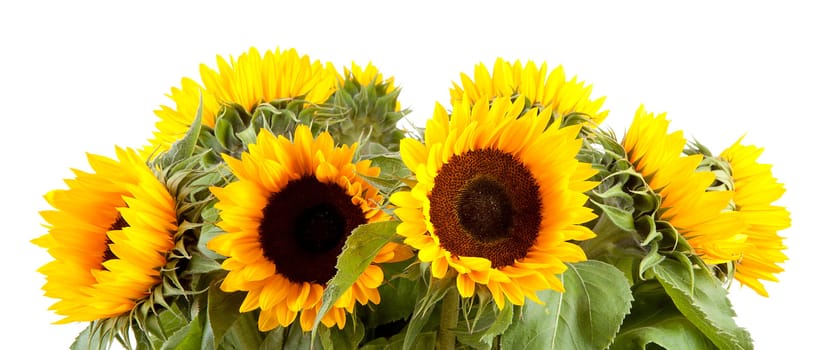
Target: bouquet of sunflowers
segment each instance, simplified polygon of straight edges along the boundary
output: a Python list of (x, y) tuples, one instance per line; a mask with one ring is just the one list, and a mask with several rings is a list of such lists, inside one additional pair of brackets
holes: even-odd
[(45, 195), (53, 210), (41, 212), (49, 232), (32, 242), (48, 250), (54, 260), (39, 269), (46, 276), (45, 295), (58, 300), (51, 308), (64, 318), (57, 323), (89, 322), (71, 349), (105, 349), (115, 343), (135, 349), (752, 349), (751, 335), (737, 325), (726, 291), (733, 279), (766, 297), (763, 281), (775, 281), (785, 257), (780, 231), (790, 226), (789, 211), (773, 204), (785, 191), (766, 164), (757, 163), (762, 149), (737, 142), (718, 154), (670, 129), (667, 117), (640, 109), (622, 138), (605, 128), (604, 98), (592, 98), (591, 86), (543, 64), (498, 59), (491, 69), (480, 63), (451, 88), (450, 105), (438, 104), (423, 127), (397, 125), (410, 111), (400, 108), (399, 88), (372, 65), (337, 68), (289, 50), (260, 52), (253, 48), (235, 58), (217, 57), (216, 69), (202, 64), (200, 82), (186, 78), (167, 96), (174, 102), (155, 111), (159, 118), (153, 138), (140, 148), (116, 148), (116, 158), (88, 155), (91, 171), (76, 170), (65, 188)]

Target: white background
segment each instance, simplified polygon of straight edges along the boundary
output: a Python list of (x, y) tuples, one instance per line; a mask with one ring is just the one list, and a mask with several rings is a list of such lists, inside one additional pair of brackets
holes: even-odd
[(112, 155), (114, 145), (138, 147), (149, 137), (156, 119), (152, 111), (170, 101), (164, 95), (185, 76), (198, 79), (198, 64), (215, 65), (215, 55), (238, 55), (253, 45), (261, 50), (291, 47), (318, 60), (331, 61), (339, 68), (353, 60), (363, 64), (370, 60), (403, 88), (402, 104), (413, 109), (410, 119), (422, 125), (438, 100), (447, 105), (450, 83), (481, 61), (491, 65), (496, 57), (562, 64), (567, 72), (594, 85), (594, 96), (608, 96), (605, 107), (612, 110), (605, 124), (621, 135), (637, 107), (644, 103), (649, 111), (668, 111), (674, 129), (681, 129), (718, 152), (746, 132), (746, 141), (766, 147), (762, 161), (774, 164), (774, 172), (789, 190), (780, 202), (792, 211), (793, 226), (786, 231), (789, 259), (778, 284), (768, 284), (770, 299), (735, 285), (731, 293), (740, 324), (751, 331), (758, 349), (799, 349), (814, 346), (815, 288), (815, 248), (818, 242), (808, 217), (815, 193), (812, 176), (817, 70), (815, 11), (805, 6), (776, 2), (775, 6), (744, 3), (715, 4), (684, 1), (674, 6), (640, 2), (553, 4), (450, 2), (394, 4), (387, 2), (336, 2), (330, 3), (164, 2), (144, 1), (130, 5), (82, 1), (31, 1), (0, 5), (0, 150), (2, 154), (0, 213), (3, 223), (1, 259), (4, 275), (0, 297), (0, 340), (3, 348), (52, 349), (67, 348), (84, 325), (50, 325), (58, 317), (46, 310), (52, 302), (39, 291), (45, 279), (34, 271), (50, 259), (46, 253), (28, 242), (46, 232), (37, 211), (47, 209), (42, 195), (51, 189), (63, 188), (62, 179), (71, 176), (69, 168), (89, 169), (84, 152)]

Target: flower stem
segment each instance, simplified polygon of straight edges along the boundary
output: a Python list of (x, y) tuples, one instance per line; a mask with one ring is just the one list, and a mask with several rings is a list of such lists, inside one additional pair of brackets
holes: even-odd
[(438, 350), (444, 350), (455, 349), (456, 339), (453, 330), (457, 325), (459, 313), (459, 296), (456, 288), (450, 288), (442, 300), (441, 312), (438, 337)]

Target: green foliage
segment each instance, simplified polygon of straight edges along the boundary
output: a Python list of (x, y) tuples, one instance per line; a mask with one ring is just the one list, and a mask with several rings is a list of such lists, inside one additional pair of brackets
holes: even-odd
[(537, 296), (543, 301), (544, 305), (528, 300), (519, 310), (514, 320), (502, 336), (502, 348), (508, 349), (605, 349), (611, 344), (629, 310), (633, 299), (627, 281), (622, 273), (613, 266), (597, 261), (588, 261), (583, 263), (569, 264), (569, 269), (560, 276), (565, 288), (564, 293), (549, 290), (538, 292)]
[(667, 350), (685, 350), (689, 349), (706, 350), (717, 348), (701, 331), (682, 314), (678, 310), (661, 285), (655, 279), (640, 284), (633, 287), (634, 300), (630, 315), (626, 319), (610, 350), (646, 350), (658, 345)]
[(738, 327), (733, 319), (735, 315), (725, 289), (721, 285), (708, 271), (697, 268), (692, 269), (680, 262), (668, 259), (653, 268), (657, 279), (681, 313), (714, 343), (720, 349), (728, 349), (745, 350), (754, 348), (749, 334), (745, 329)]

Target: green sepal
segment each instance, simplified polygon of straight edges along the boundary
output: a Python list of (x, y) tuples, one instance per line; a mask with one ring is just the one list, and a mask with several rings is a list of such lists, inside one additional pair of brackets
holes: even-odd
[(160, 155), (157, 161), (160, 168), (165, 168), (171, 165), (179, 162), (190, 157), (193, 153), (197, 144), (202, 125), (202, 118), (203, 108), (202, 97), (200, 94), (199, 98), (199, 102), (196, 114), (188, 130), (182, 139), (174, 143), (166, 153)]
[(412, 176), (411, 172), (400, 158), (400, 154), (393, 153), (383, 153), (368, 159), (372, 162), (370, 166), (380, 168), (380, 175), (373, 177), (371, 176), (359, 175), (375, 187), (383, 196), (388, 198), (393, 193), (406, 188), (406, 180)]
[[(316, 108), (315, 119), (313, 124), (314, 132), (318, 129), (327, 130), (338, 143), (350, 145), (357, 142), (360, 148), (366, 152), (382, 149), (392, 152), (399, 151), (399, 141), (405, 137), (405, 132), (397, 127), (397, 123), (408, 114), (409, 110), (397, 110), (400, 89), (396, 88), (388, 93), (390, 82), (377, 83), (373, 82), (358, 82), (355, 77), (350, 76), (340, 83), (340, 87), (335, 92), (327, 101)], [(376, 144), (381, 147), (372, 148), (369, 144)]]

